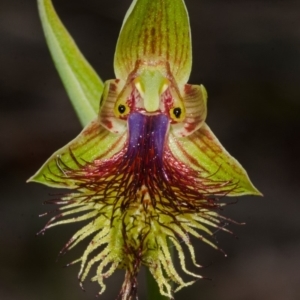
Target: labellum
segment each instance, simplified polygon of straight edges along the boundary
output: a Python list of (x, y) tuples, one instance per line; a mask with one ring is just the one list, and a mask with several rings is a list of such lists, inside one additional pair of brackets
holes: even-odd
[[(61, 76), (72, 99), (74, 85), (68, 83), (75, 79), (59, 63), (57, 46), (67, 53), (73, 53), (77, 61), (67, 61), (71, 66), (83, 64), (82, 78), (78, 76), (84, 96), (95, 101), (93, 86), (85, 84), (89, 78), (98, 87), (100, 107), (98, 114), (75, 139), (53, 154), (35, 175), (28, 180), (54, 187), (67, 188), (73, 190), (58, 200), (48, 201), (61, 206), (59, 215), (52, 218), (42, 231), (57, 225), (88, 220), (87, 224), (75, 233), (62, 250), (62, 254), (71, 249), (85, 238), (89, 239), (89, 244), (81, 257), (72, 263), (80, 262), (81, 266), (78, 277), (82, 285), (92, 266), (97, 265), (96, 274), (91, 280), (98, 282), (101, 288), (99, 294), (103, 293), (106, 287), (104, 281), (117, 269), (125, 269), (125, 278), (120, 294), (121, 299), (137, 299), (137, 275), (142, 265), (148, 268), (157, 282), (161, 294), (171, 299), (176, 291), (193, 283), (200, 275), (193, 273), (186, 268), (183, 246), (185, 245), (193, 262), (197, 266), (194, 249), (190, 241), (191, 237), (196, 237), (217, 249), (216, 245), (208, 239), (216, 228), (228, 231), (224, 226), (227, 219), (219, 215), (219, 210), (226, 204), (220, 200), (225, 196), (259, 195), (241, 165), (228, 154), (205, 123), (207, 95), (204, 86), (187, 84), (191, 69), (192, 58), (189, 19), (183, 0), (134, 0), (126, 15), (117, 44), (114, 63), (116, 79), (106, 81), (103, 87), (100, 79), (98, 84), (90, 68), (80, 55), (73, 41), (67, 42), (69, 37), (56, 15), (51, 2), (39, 0), (40, 12), (49, 46)], [(174, 267), (170, 247), (174, 248), (183, 271), (195, 279), (185, 283)], [(86, 114), (82, 121), (88, 120), (90, 115)]]

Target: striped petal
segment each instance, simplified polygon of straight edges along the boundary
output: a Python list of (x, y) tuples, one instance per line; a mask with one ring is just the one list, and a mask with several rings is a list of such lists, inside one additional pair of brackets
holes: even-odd
[[(237, 160), (230, 155), (224, 148), (209, 128), (207, 124), (204, 123), (202, 127), (196, 131), (191, 135), (182, 138), (178, 138), (171, 134), (169, 136), (169, 146), (174, 156), (186, 165), (195, 170), (199, 171), (199, 175), (204, 179), (206, 178), (216, 182), (223, 183), (227, 186), (226, 196), (257, 195), (262, 195), (253, 185), (248, 177), (247, 173)], [(217, 192), (214, 186), (211, 192), (207, 186), (207, 190), (214, 194)], [(223, 194), (225, 190), (221, 189)]]
[(121, 79), (126, 80), (129, 74), (133, 72), (140, 64), (148, 66), (155, 66), (168, 64), (170, 73), (173, 75), (178, 84), (185, 84), (190, 76), (192, 60), (190, 29), (189, 20), (185, 5), (183, 0), (135, 0), (132, 4), (127, 13), (122, 27), (117, 45), (114, 64), (116, 77)]
[(182, 98), (185, 108), (185, 118), (182, 122), (172, 125), (172, 130), (173, 134), (179, 137), (183, 137), (191, 134), (200, 128), (203, 124), (206, 118), (207, 114), (207, 93), (205, 87), (202, 85), (192, 85), (186, 84), (182, 92)]
[(117, 104), (122, 102), (126, 103), (127, 97), (130, 90), (125, 88), (125, 92), (122, 93), (122, 91), (124, 84), (121, 80), (109, 80), (105, 82), (104, 91), (100, 102), (101, 108), (99, 115), (99, 121), (105, 128), (111, 132), (119, 134), (123, 132), (127, 127), (127, 123), (124, 119), (117, 118), (115, 113)]
[(78, 180), (76, 183), (73, 179), (69, 179), (66, 175), (66, 170), (76, 170), (80, 169), (89, 162), (93, 162), (99, 158), (103, 160), (108, 159), (121, 150), (126, 142), (127, 134), (118, 135), (111, 132), (106, 129), (100, 124), (98, 118), (85, 127), (85, 128), (79, 135), (65, 146), (54, 153), (45, 163), (27, 182), (38, 182), (52, 187), (67, 188), (78, 188)]

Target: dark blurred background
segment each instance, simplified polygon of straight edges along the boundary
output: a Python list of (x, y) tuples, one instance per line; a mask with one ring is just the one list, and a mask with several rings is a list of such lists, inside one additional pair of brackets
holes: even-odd
[[(266, 1), (185, 0), (190, 13), (193, 38), (194, 63), (190, 83), (204, 83), (209, 93), (209, 108), (208, 123), (229, 152), (241, 162), (264, 197), (241, 197), (236, 204), (225, 208), (224, 215), (247, 224), (243, 226), (233, 225), (229, 226), (240, 239), (220, 232), (215, 235), (228, 257), (204, 245), (196, 244), (198, 263), (208, 266), (199, 271), (213, 281), (199, 280), (191, 287), (184, 289), (176, 294), (176, 299), (235, 300), (300, 300), (300, 201), (299, 197), (300, 151), (300, 1)], [(60, 249), (79, 225), (70, 225), (49, 230), (44, 236), (34, 236), (49, 219), (37, 216), (50, 208), (41, 204), (57, 191), (37, 184), (25, 184), (26, 179), (32, 175), (51, 154), (78, 134), (81, 128), (73, 111), (49, 55), (39, 20), (35, 1), (0, 0), (0, 159), (1, 176), (0, 233), (0, 300), (63, 300), (67, 299), (82, 300), (93, 299), (98, 289), (97, 284), (86, 283), (86, 294), (79, 288), (77, 280), (78, 265), (66, 269), (60, 268), (80, 255), (84, 248), (83, 243), (56, 263), (56, 257)], [(123, 17), (131, 0), (54, 0), (54, 4), (62, 20), (73, 36), (84, 54), (104, 80), (114, 78), (113, 67), (114, 49)], [(120, 271), (108, 281), (107, 291), (100, 299), (115, 299), (120, 287), (123, 273)], [(146, 299), (144, 283), (141, 275), (140, 299)]]

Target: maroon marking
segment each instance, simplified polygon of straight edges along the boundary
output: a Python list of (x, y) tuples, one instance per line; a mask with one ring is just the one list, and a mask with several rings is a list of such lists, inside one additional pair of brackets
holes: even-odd
[(101, 121), (105, 127), (106, 126), (108, 129), (112, 129), (113, 127), (112, 121), (111, 121), (107, 119), (103, 118)]
[(152, 27), (150, 32), (151, 36), (151, 53), (154, 54), (155, 54), (156, 48), (156, 44), (158, 40), (158, 38), (156, 36), (156, 31), (155, 27)]
[(190, 93), (192, 89), (192, 85), (188, 84), (187, 83), (184, 87), (184, 91), (187, 95), (188, 94)]
[(110, 86), (110, 90), (111, 92), (115, 92), (117, 89), (117, 85), (113, 83), (111, 83)]

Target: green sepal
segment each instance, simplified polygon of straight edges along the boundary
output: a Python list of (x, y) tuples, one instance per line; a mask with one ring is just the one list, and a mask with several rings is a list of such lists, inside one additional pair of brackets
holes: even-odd
[(137, 0), (132, 2), (131, 6), (126, 14), (117, 44), (114, 63), (116, 78), (126, 80), (128, 75), (135, 69), (137, 63), (143, 64), (147, 66), (155, 66), (168, 64), (170, 73), (173, 75), (178, 84), (185, 84), (190, 76), (192, 62), (191, 39), (189, 20), (188, 14), (183, 0)]
[(127, 134), (125, 131), (122, 135), (119, 135), (112, 133), (100, 125), (98, 118), (86, 126), (80, 134), (74, 139), (62, 148), (55, 152), (36, 173), (32, 177), (28, 179), (28, 182), (37, 182), (51, 187), (66, 188), (76, 188), (76, 184), (73, 180), (68, 178), (66, 174), (62, 170), (68, 169), (77, 170), (87, 163), (92, 162), (98, 158), (105, 159), (109, 159), (123, 148), (126, 142)]
[[(200, 172), (201, 176), (220, 183), (224, 182), (233, 183), (227, 190), (226, 196), (258, 195), (262, 195), (254, 186), (251, 182), (245, 170), (238, 161), (229, 154), (221, 144), (205, 122), (202, 127), (192, 134), (186, 137), (178, 138), (171, 134), (169, 138), (169, 146), (174, 155), (181, 161), (191, 168)], [(215, 190), (211, 191), (215, 194)]]
[(99, 109), (99, 103), (103, 88), (103, 83), (94, 70), (86, 60), (80, 51), (57, 15), (53, 6), (51, 0), (38, 0), (39, 15), (43, 26), (45, 37), (57, 70), (63, 82), (69, 97), (82, 125), (85, 126), (95, 118)]

